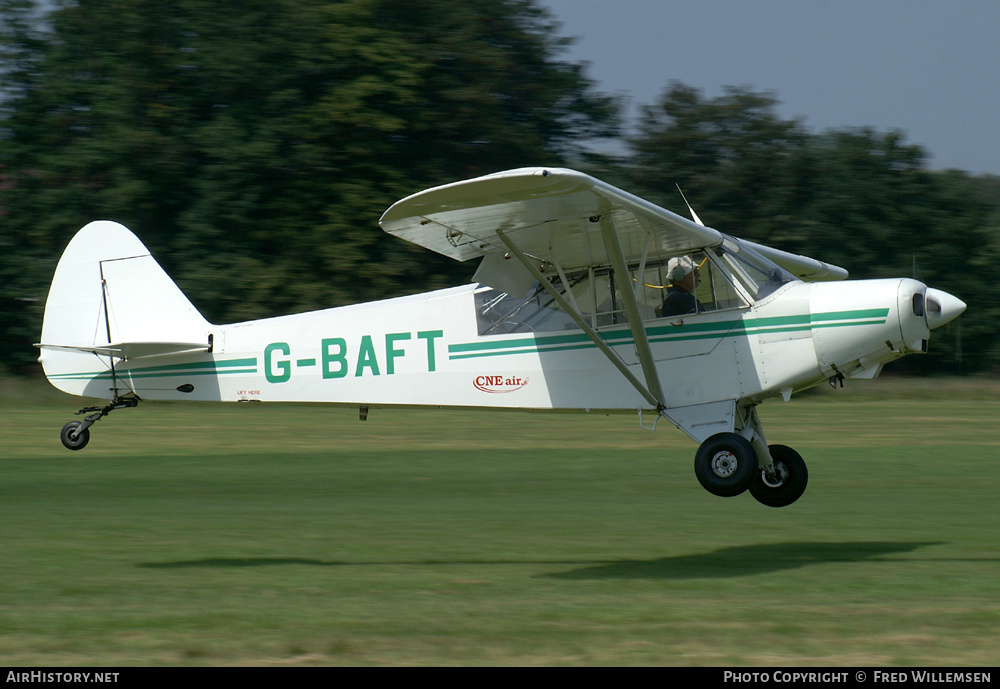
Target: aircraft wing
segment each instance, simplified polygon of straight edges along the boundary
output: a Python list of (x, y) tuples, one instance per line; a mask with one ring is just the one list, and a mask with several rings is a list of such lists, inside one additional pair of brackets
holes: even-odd
[(795, 254), (745, 240), (739, 240), (743, 243), (802, 280), (809, 282), (842, 280), (848, 278), (848, 271), (843, 268), (801, 255)]
[(543, 263), (553, 263), (568, 272), (609, 263), (601, 225), (611, 222), (628, 263), (649, 260), (722, 244), (722, 234), (582, 173), (560, 168), (521, 168), (428, 189), (398, 201), (385, 212), (379, 223), (387, 233), (461, 261), (508, 251), (497, 232), (501, 232), (526, 255)]

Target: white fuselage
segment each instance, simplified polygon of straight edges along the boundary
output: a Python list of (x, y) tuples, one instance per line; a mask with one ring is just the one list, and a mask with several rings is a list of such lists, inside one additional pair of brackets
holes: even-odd
[[(581, 330), (484, 336), (478, 333), (473, 284), (419, 295), (212, 328), (213, 351), (118, 361), (114, 369), (122, 391), (133, 390), (140, 398), (168, 400), (328, 402), (349, 405), (413, 405), (564, 409), (637, 410), (650, 406)], [(909, 307), (912, 295), (925, 289), (917, 281), (895, 279), (830, 283), (791, 283), (750, 307), (647, 321), (645, 328), (669, 409), (726, 400), (755, 401), (800, 390), (837, 375), (871, 377), (888, 361), (920, 348), (930, 331)], [(76, 375), (63, 377), (61, 388), (79, 394), (109, 398), (111, 373), (93, 364), (108, 358), (83, 354), (79, 360), (89, 362)], [(600, 333), (628, 365), (639, 368), (634, 343), (627, 326), (600, 327)]]

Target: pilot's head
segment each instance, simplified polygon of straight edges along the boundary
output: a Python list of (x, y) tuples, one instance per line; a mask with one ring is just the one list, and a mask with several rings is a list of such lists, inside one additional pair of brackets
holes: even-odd
[(697, 285), (699, 268), (698, 264), (689, 256), (681, 256), (672, 258), (668, 261), (667, 268), (668, 277), (671, 283), (684, 289), (690, 291)]

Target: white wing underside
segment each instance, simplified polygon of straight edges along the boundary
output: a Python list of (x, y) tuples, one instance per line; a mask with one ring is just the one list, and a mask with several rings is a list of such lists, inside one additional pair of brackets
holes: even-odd
[[(460, 261), (492, 255), (504, 256), (508, 249), (497, 233), (502, 233), (526, 255), (539, 261), (543, 273), (553, 274), (555, 265), (568, 272), (610, 264), (601, 229), (602, 223), (612, 223), (628, 263), (652, 261), (722, 244), (725, 235), (582, 173), (560, 168), (522, 168), (432, 188), (404, 198), (389, 208), (379, 221), (385, 232)], [(754, 244), (761, 253), (804, 280), (844, 279), (847, 271), (816, 260)]]

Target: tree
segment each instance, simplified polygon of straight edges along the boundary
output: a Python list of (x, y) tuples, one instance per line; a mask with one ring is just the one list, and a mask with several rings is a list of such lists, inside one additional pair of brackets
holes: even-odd
[[(8, 51), (0, 54), (4, 71), (16, 77), (15, 95), (4, 115), (0, 167), (10, 187), (0, 192), (4, 242), (12, 245), (0, 260), (0, 275), (27, 296), (14, 320), (38, 330), (45, 290), (59, 253), (74, 230), (94, 218), (111, 218), (133, 227), (209, 320), (230, 321), (368, 300), (454, 283), (471, 275), (471, 268), (431, 256), (384, 235), (375, 224), (382, 211), (396, 199), (430, 185), (509, 167), (564, 163), (587, 139), (616, 133), (617, 102), (595, 92), (579, 66), (559, 60), (565, 43), (544, 11), (532, 0), (409, 1), (405, 0), (250, 0), (238, 4), (196, 0), (80, 0), (57, 7), (37, 57), (15, 69)], [(0, 343), (5, 359), (26, 361), (24, 338)], [(28, 46), (24, 31), (4, 30), (6, 45)], [(0, 18), (13, 16), (13, 3), (0, 4)]]
[(695, 88), (675, 82), (668, 87), (658, 103), (643, 108), (637, 135), (628, 141), (634, 153), (630, 160), (631, 176), (636, 189), (649, 198), (668, 207), (676, 207), (680, 198), (675, 186), (680, 186), (704, 218), (711, 218), (710, 224), (747, 238), (764, 240), (767, 232), (774, 227), (774, 215), (793, 202), (802, 176), (802, 151), (809, 137), (800, 122), (782, 120), (773, 111), (778, 102), (774, 94), (753, 92), (745, 88), (728, 87), (719, 98), (707, 99)]

